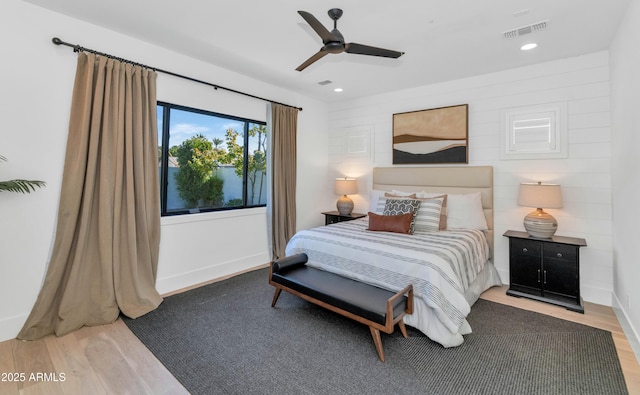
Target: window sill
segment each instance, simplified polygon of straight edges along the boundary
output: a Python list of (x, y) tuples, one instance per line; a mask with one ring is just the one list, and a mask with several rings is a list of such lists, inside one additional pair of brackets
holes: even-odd
[(257, 208), (252, 208), (232, 210), (219, 211), (191, 214), (167, 216), (161, 218), (161, 225), (165, 226), (206, 221), (213, 221), (222, 219), (242, 217), (245, 216), (252, 216), (265, 215), (267, 211), (266, 207), (255, 207)]

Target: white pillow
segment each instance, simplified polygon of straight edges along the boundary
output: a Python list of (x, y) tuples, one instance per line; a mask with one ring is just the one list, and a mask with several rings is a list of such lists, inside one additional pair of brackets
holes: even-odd
[(488, 227), (482, 206), (481, 192), (469, 194), (448, 194), (447, 201), (447, 229), (472, 229), (487, 230)]
[(376, 208), (377, 210), (378, 202), (381, 197), (384, 198), (385, 191), (381, 190), (371, 190), (369, 194), (369, 209), (368, 211), (372, 212), (377, 213)]

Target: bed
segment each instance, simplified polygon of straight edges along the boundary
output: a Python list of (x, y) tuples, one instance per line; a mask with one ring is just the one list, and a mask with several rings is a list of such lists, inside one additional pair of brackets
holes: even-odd
[[(308, 257), (307, 265), (394, 291), (399, 291), (411, 283), (414, 288), (414, 313), (404, 317), (404, 322), (445, 347), (454, 347), (463, 343), (463, 336), (472, 330), (466, 319), (473, 304), (486, 289), (501, 284), (500, 278), (492, 263), (493, 239), (493, 168), (489, 166), (463, 166), (457, 167), (382, 167), (373, 169), (373, 186), (370, 195), (370, 217), (318, 227), (297, 232), (287, 245), (286, 254), (306, 253)], [(423, 209), (445, 200), (447, 218), (441, 216), (435, 224), (416, 224), (412, 234), (368, 230), (378, 218), (391, 219), (387, 216), (377, 217), (386, 204), (387, 211), (390, 203), (409, 204), (417, 200)], [(442, 230), (444, 220), (448, 225)]]

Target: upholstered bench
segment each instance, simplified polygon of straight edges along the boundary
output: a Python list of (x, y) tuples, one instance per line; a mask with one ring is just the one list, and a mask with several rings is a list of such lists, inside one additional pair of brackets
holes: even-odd
[(272, 262), (269, 279), (269, 283), (277, 288), (271, 304), (274, 308), (282, 289), (290, 293), (317, 305), (369, 326), (372, 337), (380, 360), (384, 362), (384, 354), (380, 335), (380, 331), (389, 334), (393, 332), (395, 324), (399, 326), (403, 336), (407, 338), (406, 328), (402, 320), (405, 314), (411, 314), (413, 310), (413, 288), (411, 284), (397, 293), (305, 265), (309, 257), (303, 253), (286, 257)]

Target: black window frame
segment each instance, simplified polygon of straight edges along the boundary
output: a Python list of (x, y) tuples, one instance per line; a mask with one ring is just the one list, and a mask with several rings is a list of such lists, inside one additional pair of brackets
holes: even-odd
[[(249, 128), (251, 124), (256, 124), (266, 126), (266, 122), (225, 114), (215, 112), (162, 101), (157, 101), (157, 107), (163, 107), (162, 120), (162, 139), (159, 143), (162, 149), (161, 158), (160, 184), (161, 214), (162, 217), (168, 216), (185, 215), (209, 212), (240, 210), (261, 207), (266, 207), (266, 204), (247, 205), (248, 189), (247, 191), (248, 182), (247, 177), (248, 173), (249, 143)], [(241, 206), (210, 208), (204, 208), (177, 210), (167, 211), (167, 204), (168, 182), (169, 173), (168, 166), (169, 155), (170, 123), (171, 109), (190, 112), (227, 119), (244, 123), (243, 138), (243, 158), (244, 156), (243, 166), (242, 193), (243, 205)], [(265, 153), (268, 157), (269, 152)]]

